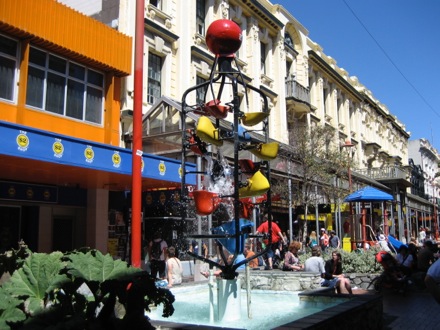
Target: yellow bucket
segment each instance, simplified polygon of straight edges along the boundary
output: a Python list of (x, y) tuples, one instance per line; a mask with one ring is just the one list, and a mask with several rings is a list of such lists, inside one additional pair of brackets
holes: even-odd
[(249, 113), (244, 113), (244, 115), (241, 119), (241, 123), (244, 125), (249, 126), (254, 126), (258, 124), (268, 117), (269, 115), (269, 113), (259, 112), (251, 112)]
[(280, 145), (276, 142), (273, 142), (269, 143), (262, 143), (258, 145), (257, 146), (257, 147), (253, 149), (249, 149), (250, 152), (259, 158), (263, 160), (272, 160), (276, 158), (278, 154), (279, 146)]
[(223, 144), (223, 140), (219, 140), (219, 130), (215, 128), (211, 121), (208, 117), (204, 116), (203, 116), (199, 118), (197, 125), (196, 131), (196, 135), (203, 141), (207, 143), (213, 144), (217, 146), (222, 146)]
[(239, 196), (240, 198), (249, 197), (254, 197), (259, 196), (265, 193), (270, 188), (270, 184), (266, 177), (260, 172), (262, 171), (257, 171), (253, 176), (247, 179), (247, 186), (243, 187), (239, 189)]

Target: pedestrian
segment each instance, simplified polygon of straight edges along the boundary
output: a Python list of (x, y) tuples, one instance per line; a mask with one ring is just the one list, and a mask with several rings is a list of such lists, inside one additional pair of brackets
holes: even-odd
[(424, 243), (422, 248), (418, 251), (417, 258), (417, 270), (426, 273), (435, 260), (434, 253), (434, 245), (432, 241), (427, 239)]
[(172, 285), (178, 285), (182, 283), (183, 272), (183, 268), (181, 262), (177, 257), (175, 248), (171, 246), (167, 250), (167, 259), (166, 263), (167, 269), (167, 277), (168, 283), (167, 287), (170, 288), (174, 286)]
[(390, 252), (391, 252), (391, 250), (386, 239), (385, 235), (383, 234), (379, 234), (378, 239), (378, 244), (381, 251)]
[(316, 231), (312, 231), (309, 237), (309, 241), (308, 246), (309, 247), (313, 249), (313, 247), (318, 246), (318, 240), (317, 236)]
[(402, 272), (407, 276), (411, 275), (413, 267), (413, 264), (414, 260), (412, 254), (409, 253), (409, 248), (405, 245), (401, 245), (398, 250), (398, 252), (396, 256), (396, 259)]
[(320, 241), (321, 250), (324, 252), (328, 248), (329, 242), (329, 237), (326, 232), (324, 228), (321, 228), (321, 232)]
[(325, 263), (325, 269), (324, 280), (321, 284), (322, 287), (336, 288), (337, 293), (340, 294), (341, 292), (341, 288), (345, 288), (351, 296), (352, 290), (350, 280), (346, 278), (342, 272), (342, 257), (339, 252), (333, 251), (332, 254), (332, 258)]
[(421, 227), (419, 229), (419, 246), (422, 246), (426, 238), (426, 233), (425, 228)]
[(156, 231), (153, 236), (153, 240), (150, 241), (149, 245), (149, 249), (148, 253), (150, 257), (151, 276), (156, 277), (163, 279), (166, 277), (165, 271), (166, 265), (165, 259), (166, 255), (165, 254), (168, 247), (166, 241), (162, 239), (160, 231)]
[[(281, 230), (277, 224), (273, 221), (273, 217), (271, 215), (272, 219), (271, 226), (272, 231), (271, 240), (271, 244), (268, 249), (266, 255), (268, 264), (265, 269), (268, 270), (273, 270), (273, 259), (275, 255), (275, 252), (279, 245), (280, 239), (285, 244), (284, 240), (284, 236), (282, 234)], [(262, 219), (263, 221), (257, 229), (256, 234), (268, 234), (269, 230), (269, 221), (268, 223), (269, 215), (265, 214)], [(267, 245), (269, 242), (268, 238), (262, 241)]]
[(305, 272), (316, 273), (321, 274), (319, 275), (324, 276), (325, 272), (325, 267), (324, 269), (325, 262), (323, 258), (321, 256), (321, 251), (320, 247), (316, 245), (316, 246), (312, 247), (312, 256), (307, 259), (304, 264), (304, 270)]
[(330, 233), (329, 244), (331, 248), (335, 249), (339, 249), (340, 247), (340, 240), (338, 236), (337, 236), (335, 231), (333, 230), (331, 230)]
[[(247, 260), (248, 259), (254, 256), (255, 256), (255, 254), (251, 249), (251, 245), (249, 244), (245, 244), (243, 252), (243, 253)], [(248, 262), (249, 267), (252, 269), (258, 269), (259, 265), (258, 264), (258, 258), (254, 258)]]
[(301, 247), (301, 246), (300, 242), (296, 241), (294, 241), (289, 245), (287, 253), (285, 254), (283, 267), (282, 270), (285, 271), (297, 271), (301, 270), (305, 267), (304, 266), (300, 264), (298, 254), (298, 252)]

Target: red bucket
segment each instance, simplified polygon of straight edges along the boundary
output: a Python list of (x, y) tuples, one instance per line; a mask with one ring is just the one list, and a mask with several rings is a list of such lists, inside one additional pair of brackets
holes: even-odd
[(199, 190), (197, 191), (193, 191), (192, 193), (194, 198), (196, 209), (197, 214), (202, 216), (206, 216), (212, 214), (217, 208), (220, 202), (220, 198), (219, 198), (218, 194), (204, 190)]

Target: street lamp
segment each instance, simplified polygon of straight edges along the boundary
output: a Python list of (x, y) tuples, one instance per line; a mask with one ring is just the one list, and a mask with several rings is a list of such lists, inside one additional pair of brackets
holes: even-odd
[[(351, 141), (352, 140), (346, 140), (344, 144), (340, 147), (345, 148), (347, 148), (349, 157), (347, 173), (348, 173), (349, 192), (351, 195), (352, 191), (352, 184), (351, 165), (351, 161), (352, 157), (351, 148), (355, 146)], [(356, 247), (354, 239), (354, 219), (352, 202), (349, 202), (350, 222), (351, 227), (350, 231), (351, 239), (351, 246), (352, 252)]]

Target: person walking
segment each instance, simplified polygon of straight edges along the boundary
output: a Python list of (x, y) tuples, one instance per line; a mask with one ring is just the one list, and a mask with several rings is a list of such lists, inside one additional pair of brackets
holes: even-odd
[(329, 237), (326, 232), (324, 228), (321, 228), (320, 245), (322, 251), (325, 252), (328, 247), (329, 243)]
[(316, 231), (312, 231), (309, 237), (309, 241), (308, 246), (309, 247), (312, 249), (314, 248), (312, 247), (318, 246), (318, 240), (317, 236)]
[(162, 239), (160, 231), (156, 231), (152, 239), (149, 244), (148, 251), (149, 257), (150, 255), (150, 260), (151, 276), (158, 277), (162, 279), (166, 278), (165, 269), (166, 268), (165, 255), (168, 246), (165, 240)]
[(338, 236), (337, 236), (335, 231), (333, 230), (331, 230), (330, 233), (329, 244), (331, 248), (335, 249), (339, 249), (340, 247), (340, 240)]
[[(271, 244), (268, 249), (266, 255), (268, 264), (265, 269), (268, 270), (273, 270), (273, 259), (275, 255), (275, 252), (279, 245), (280, 240), (285, 244), (285, 240), (280, 228), (273, 220), (273, 216), (272, 218), (271, 227), (272, 231), (271, 240)], [(269, 233), (269, 229), (268, 214), (265, 214), (262, 219), (263, 221), (257, 229), (256, 234), (265, 234)], [(268, 243), (268, 239), (265, 239), (264, 242), (267, 246)]]

